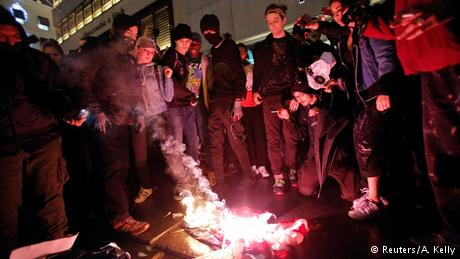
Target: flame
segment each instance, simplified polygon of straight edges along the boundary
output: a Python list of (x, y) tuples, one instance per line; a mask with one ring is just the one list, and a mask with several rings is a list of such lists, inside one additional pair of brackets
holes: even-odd
[(288, 246), (297, 245), (301, 243), (308, 228), (306, 220), (300, 219), (292, 223), (280, 223), (276, 224), (268, 223), (270, 219), (276, 216), (268, 212), (256, 214), (248, 211), (240, 213), (229, 210), (225, 205), (225, 201), (220, 201), (216, 193), (212, 192), (208, 179), (202, 175), (202, 172), (198, 165), (191, 157), (184, 154), (185, 145), (174, 140), (164, 132), (164, 120), (157, 120), (155, 127), (158, 131), (154, 134), (154, 138), (160, 140), (162, 151), (168, 165), (168, 170), (177, 182), (176, 188), (180, 191), (181, 202), (185, 207), (184, 221), (187, 228), (197, 228), (213, 235), (222, 241), (222, 250), (233, 251), (239, 251), (240, 246), (249, 247), (255, 244), (267, 244), (273, 251), (284, 250), (288, 250)]

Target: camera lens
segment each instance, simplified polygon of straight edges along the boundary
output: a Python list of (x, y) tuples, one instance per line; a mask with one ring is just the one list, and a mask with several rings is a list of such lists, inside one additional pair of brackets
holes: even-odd
[(315, 83), (320, 84), (321, 84), (321, 85), (325, 83), (326, 79), (322, 76), (315, 76), (314, 79)]

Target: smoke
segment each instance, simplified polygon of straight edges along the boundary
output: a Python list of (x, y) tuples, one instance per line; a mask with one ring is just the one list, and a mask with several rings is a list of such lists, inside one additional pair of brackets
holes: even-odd
[[(225, 202), (219, 200), (217, 194), (212, 191), (209, 181), (203, 174), (196, 161), (191, 157), (185, 154), (185, 144), (177, 142), (172, 136), (167, 133), (166, 123), (163, 117), (158, 116), (151, 121), (153, 130), (153, 139), (160, 142), (161, 150), (166, 161), (167, 167), (167, 171), (176, 182), (175, 192), (187, 209), (185, 221), (189, 227), (204, 227), (210, 225), (215, 220), (209, 220), (212, 218), (219, 222), (219, 217), (225, 209)], [(196, 221), (198, 217), (194, 217), (198, 212), (202, 214), (205, 210), (210, 217), (201, 217), (200, 223)]]

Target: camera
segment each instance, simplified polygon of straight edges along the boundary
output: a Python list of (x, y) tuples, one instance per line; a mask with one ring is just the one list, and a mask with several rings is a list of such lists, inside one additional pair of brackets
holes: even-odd
[(348, 8), (348, 10), (344, 13), (341, 21), (346, 25), (353, 21), (357, 22), (363, 20), (366, 16), (370, 15), (371, 11), (372, 8), (377, 5), (383, 4), (386, 0), (359, 0), (355, 1), (352, 1), (352, 2)]

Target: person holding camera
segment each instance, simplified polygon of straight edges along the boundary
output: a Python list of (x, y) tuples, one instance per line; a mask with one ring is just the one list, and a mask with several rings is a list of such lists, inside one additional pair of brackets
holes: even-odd
[[(359, 3), (350, 3), (346, 0), (331, 0), (330, 9), (336, 25), (321, 23), (306, 24), (307, 28), (320, 30), (328, 36), (336, 40), (343, 67), (344, 75), (348, 77), (346, 81), (349, 94), (354, 93), (357, 110), (355, 117), (353, 132), (354, 144), (361, 175), (366, 178), (367, 188), (363, 188), (363, 195), (354, 201), (352, 208), (348, 213), (350, 217), (359, 220), (367, 220), (378, 214), (388, 203), (380, 194), (380, 177), (384, 171), (385, 167), (382, 159), (385, 153), (385, 148), (392, 131), (394, 110), (393, 106), (394, 98), (392, 88), (396, 87), (401, 75), (394, 45), (394, 38), (387, 26), (380, 30), (375, 30), (375, 20), (379, 19), (390, 4), (374, 7), (374, 12), (370, 15), (366, 6)], [(352, 70), (356, 73), (351, 75)], [(350, 89), (353, 85), (355, 89)]]

